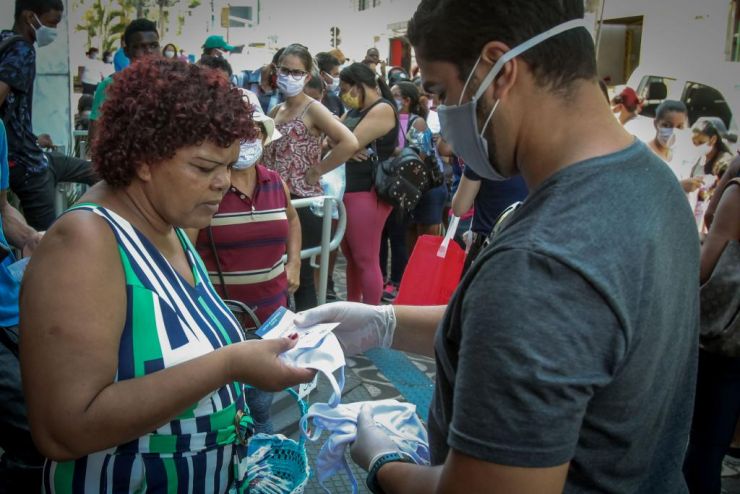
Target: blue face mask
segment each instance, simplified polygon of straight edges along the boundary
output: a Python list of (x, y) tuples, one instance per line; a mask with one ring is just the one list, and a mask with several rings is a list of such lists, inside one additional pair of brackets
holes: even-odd
[(579, 28), (586, 28), (586, 24), (582, 18), (566, 22), (530, 39), (507, 52), (498, 60), (483, 80), (472, 99), (463, 105), (462, 101), (473, 74), (481, 60), (480, 55), (464, 86), (457, 106), (447, 105), (440, 105), (437, 110), (441, 127), (441, 135), (459, 157), (478, 175), (486, 179), (499, 181), (507, 178), (500, 174), (489, 160), (488, 143), (483, 136), (490, 121), (500, 102), (498, 99), (485, 121), (481, 130), (478, 130), (476, 110), (479, 99), (493, 82), (506, 63), (531, 48), (557, 35), (569, 30)]

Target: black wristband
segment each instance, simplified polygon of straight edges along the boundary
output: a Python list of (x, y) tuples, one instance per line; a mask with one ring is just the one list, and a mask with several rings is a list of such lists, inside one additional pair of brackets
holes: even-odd
[(377, 474), (381, 467), (390, 462), (396, 462), (415, 463), (409, 455), (401, 452), (391, 452), (382, 455), (375, 460), (370, 467), (366, 480), (366, 484), (369, 490), (374, 494), (385, 494), (383, 490), (380, 486), (377, 479)]

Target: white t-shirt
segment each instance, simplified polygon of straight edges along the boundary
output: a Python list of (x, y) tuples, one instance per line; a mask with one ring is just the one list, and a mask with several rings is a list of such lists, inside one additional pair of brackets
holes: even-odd
[(653, 119), (639, 115), (628, 121), (624, 126), (625, 130), (639, 139), (644, 142), (647, 143), (655, 138), (656, 132)]
[(438, 114), (436, 110), (430, 110), (426, 121), (427, 125), (431, 131), (433, 135), (439, 134), (441, 130), (441, 127)]
[[(671, 159), (667, 163), (670, 168), (679, 181), (698, 176), (703, 176), (702, 157), (697, 147), (693, 145), (690, 131), (684, 131), (677, 134), (676, 142), (673, 147)], [(692, 210), (695, 208), (698, 198), (698, 191), (694, 191), (686, 194)]]
[(100, 83), (105, 77), (104, 73), (105, 69), (103, 61), (86, 58), (81, 65), (82, 69), (81, 82), (85, 84), (96, 85)]

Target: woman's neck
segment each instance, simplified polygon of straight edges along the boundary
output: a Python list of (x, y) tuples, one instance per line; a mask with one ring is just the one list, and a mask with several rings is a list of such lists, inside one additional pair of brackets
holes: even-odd
[(158, 236), (165, 237), (172, 233), (173, 229), (173, 225), (160, 215), (155, 206), (150, 200), (140, 182), (136, 181), (124, 188), (114, 189), (114, 193), (125, 207), (129, 210), (133, 218), (132, 222), (143, 232)]
[(670, 148), (662, 146), (660, 142), (655, 138), (650, 142), (650, 146), (655, 153), (660, 157), (664, 159), (664, 161), (670, 161)]
[(255, 165), (243, 170), (232, 170), (231, 177), (231, 184), (241, 192), (251, 197), (254, 191), (257, 176), (256, 165)]
[(287, 108), (295, 108), (303, 105), (303, 104), (309, 96), (302, 92), (297, 95), (288, 97), (286, 97), (285, 102)]
[(365, 87), (365, 93), (364, 104), (362, 108), (363, 111), (367, 109), (380, 99), (381, 99), (375, 90)]

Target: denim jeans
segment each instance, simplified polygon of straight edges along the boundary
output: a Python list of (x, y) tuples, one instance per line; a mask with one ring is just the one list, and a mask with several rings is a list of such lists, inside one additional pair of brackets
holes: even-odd
[(10, 168), (10, 187), (14, 194), (19, 198), (24, 215), (29, 225), (40, 231), (47, 230), (56, 218), (54, 205), (57, 184), (61, 182), (72, 182), (92, 185), (98, 180), (89, 161), (56, 153), (48, 153), (47, 159), (50, 165), (39, 173), (33, 174), (28, 174), (23, 166), (17, 165)]
[(272, 403), (274, 393), (260, 390), (255, 388), (249, 387), (246, 393), (246, 401), (253, 419), (256, 433), (262, 433), (273, 434), (273, 425), (270, 416), (270, 410)]

